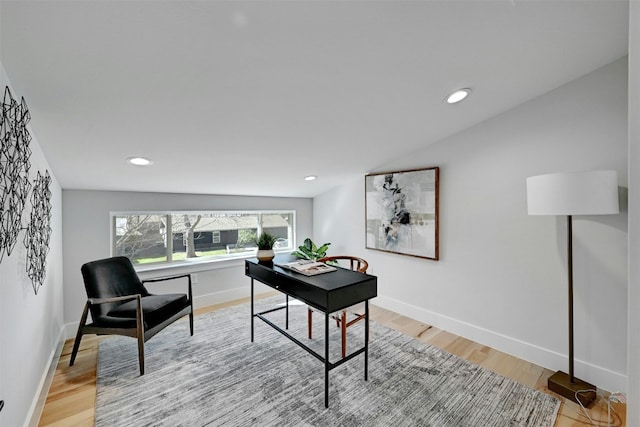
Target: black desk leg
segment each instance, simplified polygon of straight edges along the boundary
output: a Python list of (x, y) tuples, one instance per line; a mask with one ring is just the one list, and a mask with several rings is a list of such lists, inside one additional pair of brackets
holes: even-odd
[(251, 278), (251, 342), (254, 342), (254, 280), (255, 279)]
[(285, 329), (289, 330), (288, 329), (289, 325), (289, 298), (287, 293), (286, 298), (286, 306), (285, 313), (286, 311), (285, 320)]
[(325, 361), (324, 359), (325, 365), (325, 408), (329, 408), (329, 372), (330, 368), (329, 357), (329, 313), (325, 313)]
[(369, 333), (369, 308), (368, 300), (365, 301), (365, 341), (364, 364), (364, 378), (366, 382), (368, 379), (368, 355)]

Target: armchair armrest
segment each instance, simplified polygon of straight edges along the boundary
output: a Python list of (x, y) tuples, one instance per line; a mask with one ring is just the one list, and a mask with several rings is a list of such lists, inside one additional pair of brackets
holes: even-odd
[(118, 297), (102, 298), (89, 298), (87, 301), (88, 304), (92, 305), (96, 304), (100, 304), (116, 302), (122, 302), (132, 300), (138, 298), (142, 297), (141, 296), (140, 294), (134, 294), (132, 295), (122, 296)]
[(190, 283), (191, 281), (191, 275), (192, 274), (189, 273), (185, 274), (171, 276), (167, 276), (158, 278), (147, 279), (143, 280), (142, 281), (143, 284), (149, 282), (155, 282), (171, 280), (181, 278), (188, 277)]
[(146, 283), (165, 281), (177, 279), (186, 277), (188, 280), (188, 295), (189, 301), (193, 301), (192, 294), (192, 280), (191, 273), (182, 274), (178, 275), (161, 277), (160, 278), (146, 279), (141, 281), (143, 285)]
[[(142, 296), (138, 294), (106, 298), (88, 298), (81, 318), (80, 325), (81, 329), (85, 325), (89, 311), (91, 305), (118, 302), (123, 302), (132, 300), (136, 300), (136, 329), (139, 331), (144, 331), (142, 304)], [(93, 319), (94, 323), (98, 321), (98, 319)]]

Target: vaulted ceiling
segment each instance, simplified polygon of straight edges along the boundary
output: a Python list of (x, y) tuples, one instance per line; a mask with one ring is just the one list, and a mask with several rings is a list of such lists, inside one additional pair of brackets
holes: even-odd
[[(56, 1), (0, 1), (0, 57), (17, 97), (25, 97), (32, 116), (31, 128), (62, 188), (311, 197), (478, 123), (618, 59), (627, 54), (628, 2), (615, 0), (357, 1)], [(473, 89), (470, 98), (451, 106), (442, 101), (450, 91), (464, 86)], [(150, 167), (137, 167), (124, 162), (130, 156), (146, 156), (154, 161)], [(303, 181), (305, 175), (318, 175), (315, 181)]]

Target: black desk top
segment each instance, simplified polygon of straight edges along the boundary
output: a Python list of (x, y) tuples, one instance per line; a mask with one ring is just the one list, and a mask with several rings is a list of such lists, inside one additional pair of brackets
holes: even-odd
[(377, 277), (343, 268), (338, 268), (334, 271), (313, 276), (307, 276), (278, 266), (277, 264), (296, 260), (289, 255), (279, 255), (271, 262), (266, 263), (260, 262), (256, 259), (249, 259), (245, 261), (245, 274), (271, 287), (302, 301), (315, 308), (327, 312), (334, 312), (367, 300), (377, 296)]

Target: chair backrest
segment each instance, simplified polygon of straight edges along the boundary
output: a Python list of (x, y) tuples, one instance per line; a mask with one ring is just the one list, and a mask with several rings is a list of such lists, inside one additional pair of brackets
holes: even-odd
[[(81, 270), (88, 299), (89, 298), (105, 298), (138, 294), (145, 296), (149, 294), (140, 280), (130, 260), (125, 257), (120, 256), (89, 262), (81, 266)], [(91, 306), (91, 314), (94, 319), (109, 312), (118, 303), (97, 304)]]
[(339, 263), (339, 261), (349, 261), (349, 266), (351, 270), (354, 270), (359, 272), (366, 273), (368, 266), (368, 262), (362, 258), (353, 256), (343, 255), (336, 256), (329, 256), (322, 258), (317, 261), (322, 262), (327, 262), (334, 261)]

